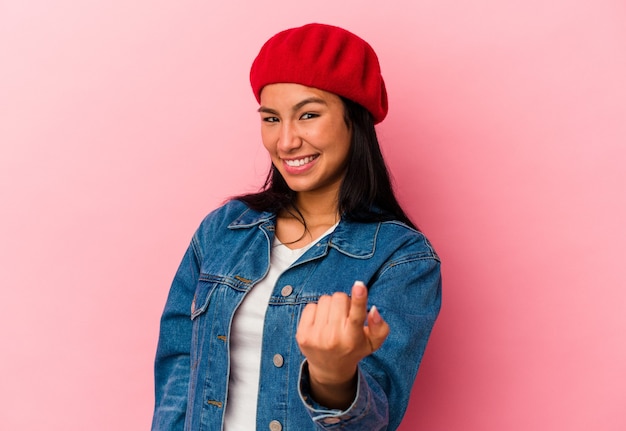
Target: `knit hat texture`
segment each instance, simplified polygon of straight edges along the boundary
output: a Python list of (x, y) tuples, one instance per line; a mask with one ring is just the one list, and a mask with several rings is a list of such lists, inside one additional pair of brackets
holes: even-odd
[(371, 46), (361, 38), (348, 31), (338, 27), (314, 23), (283, 31), (270, 38), (263, 46), (253, 63), (250, 72), (250, 80), (253, 91), (258, 102), (264, 86), (276, 83), (295, 83), (324, 90), (349, 99), (363, 106), (372, 114), (375, 123), (380, 123), (388, 113), (387, 95), (377, 56)]

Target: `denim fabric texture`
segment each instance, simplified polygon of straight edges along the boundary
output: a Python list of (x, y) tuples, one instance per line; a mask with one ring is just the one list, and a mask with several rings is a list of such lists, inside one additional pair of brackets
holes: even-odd
[[(361, 223), (341, 220), (335, 230), (320, 240), (280, 276), (269, 301), (264, 324), (257, 416), (257, 430), (305, 431), (310, 430), (393, 430), (397, 428), (405, 412), (415, 376), (441, 304), (440, 261), (427, 239), (420, 233), (399, 222)], [(229, 377), (229, 332), (234, 313), (244, 297), (267, 273), (275, 225), (275, 214), (255, 211), (238, 201), (231, 201), (207, 216), (196, 232), (175, 276), (162, 317), (155, 364), (155, 385), (156, 399), (152, 431), (218, 431), (222, 429)], [(355, 280), (362, 280), (369, 288), (368, 308), (375, 304), (390, 327), (390, 334), (380, 349), (359, 363), (357, 397), (346, 411), (328, 409), (318, 404), (309, 396), (307, 366), (295, 340), (300, 314), (307, 303), (317, 301), (321, 295), (342, 291), (349, 294)], [(281, 355), (282, 361), (273, 361), (275, 354)]]

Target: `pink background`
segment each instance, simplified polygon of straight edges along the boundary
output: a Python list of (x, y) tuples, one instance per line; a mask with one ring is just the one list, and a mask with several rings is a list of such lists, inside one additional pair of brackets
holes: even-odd
[(263, 41), (279, 30), (315, 21), (341, 25), (367, 39), (379, 54), (390, 95), (390, 114), (378, 131), (405, 207), (434, 243), (443, 260), (444, 304), (425, 357), (402, 429), (483, 431), (552, 430), (626, 430), (626, 282), (624, 257), (626, 206), (626, 3), (622, 0), (574, 1), (503, 0), (370, 2), (337, 0), (252, 2), (145, 1), (0, 0), (0, 428), (4, 430), (140, 430), (149, 428), (153, 401), (152, 365), (160, 315), (172, 276), (192, 233), (203, 216), (228, 196), (258, 188), (268, 161), (260, 143), (256, 105), (247, 81), (248, 67)]

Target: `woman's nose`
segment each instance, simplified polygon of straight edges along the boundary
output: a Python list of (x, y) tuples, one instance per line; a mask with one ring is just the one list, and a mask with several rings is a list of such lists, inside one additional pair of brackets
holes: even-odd
[(296, 127), (292, 124), (285, 121), (282, 125), (281, 132), (279, 137), (278, 148), (282, 151), (287, 153), (292, 151), (300, 147), (302, 143), (298, 132)]

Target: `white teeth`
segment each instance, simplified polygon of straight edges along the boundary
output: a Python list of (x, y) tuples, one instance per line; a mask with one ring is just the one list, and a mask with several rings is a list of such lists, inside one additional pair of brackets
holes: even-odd
[(312, 161), (317, 157), (315, 156), (309, 156), (304, 158), (295, 160), (285, 160), (286, 164), (291, 167), (298, 167), (306, 164), (311, 162)]

